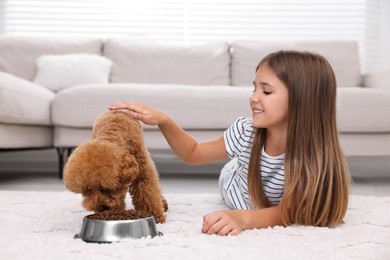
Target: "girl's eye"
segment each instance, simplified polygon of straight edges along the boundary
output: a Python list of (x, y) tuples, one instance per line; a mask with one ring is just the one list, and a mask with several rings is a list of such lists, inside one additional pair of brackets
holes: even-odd
[(263, 92), (265, 95), (269, 95), (273, 93), (269, 91), (264, 91)]

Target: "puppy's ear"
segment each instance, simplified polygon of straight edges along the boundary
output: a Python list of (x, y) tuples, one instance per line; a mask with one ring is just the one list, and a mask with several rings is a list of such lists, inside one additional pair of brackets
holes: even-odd
[(139, 165), (135, 157), (131, 154), (126, 153), (122, 156), (121, 163), (120, 171), (121, 181), (128, 183), (136, 179), (140, 171)]
[(84, 143), (77, 147), (68, 160), (64, 169), (64, 182), (66, 187), (70, 190), (76, 193), (84, 193), (88, 190), (94, 189), (97, 187), (101, 187), (115, 189), (120, 185), (119, 181), (120, 177), (118, 173), (121, 152), (118, 152), (116, 147), (112, 144), (103, 140), (97, 140), (95, 139)]

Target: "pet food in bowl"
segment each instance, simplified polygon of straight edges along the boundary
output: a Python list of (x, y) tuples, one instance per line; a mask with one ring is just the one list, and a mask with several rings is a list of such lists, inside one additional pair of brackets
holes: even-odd
[(107, 243), (130, 240), (149, 236), (153, 237), (161, 235), (163, 234), (157, 231), (156, 224), (153, 216), (134, 210), (129, 210), (125, 211), (119, 211), (113, 212), (111, 211), (101, 212), (84, 217), (82, 227), (80, 233), (75, 235), (75, 238), (79, 238), (87, 242)]

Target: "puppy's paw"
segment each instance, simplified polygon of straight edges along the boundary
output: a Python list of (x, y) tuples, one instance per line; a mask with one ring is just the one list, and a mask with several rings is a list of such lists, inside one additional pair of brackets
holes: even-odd
[(162, 204), (165, 212), (168, 211), (168, 204), (167, 200), (163, 197), (162, 198)]
[(166, 221), (166, 216), (163, 214), (159, 215), (161, 214), (156, 215), (155, 213), (154, 216), (154, 217), (157, 223), (165, 223)]

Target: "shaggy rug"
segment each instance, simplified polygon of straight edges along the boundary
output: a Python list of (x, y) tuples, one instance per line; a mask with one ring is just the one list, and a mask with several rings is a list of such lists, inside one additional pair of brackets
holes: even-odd
[(332, 229), (300, 226), (280, 227), (246, 231), (237, 236), (220, 237), (215, 235), (205, 235), (200, 232), (203, 215), (211, 211), (225, 208), (218, 194), (165, 194), (170, 206), (167, 216), (167, 223), (157, 225), (158, 230), (165, 235), (159, 237), (138, 239), (130, 241), (107, 244), (87, 243), (79, 239), (74, 239), (73, 236), (80, 231), (82, 218), (89, 213), (81, 208), (81, 196), (70, 192), (22, 192), (0, 191), (1, 208), (0, 213), (0, 259), (167, 259), (309, 259), (390, 259), (390, 197), (351, 196), (351, 202), (344, 224)]

